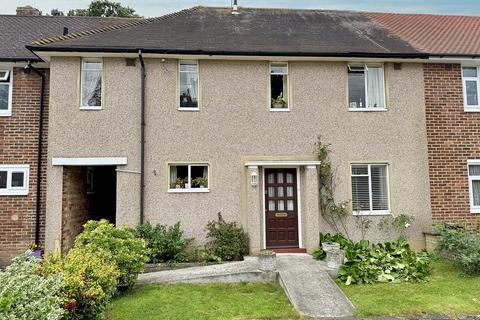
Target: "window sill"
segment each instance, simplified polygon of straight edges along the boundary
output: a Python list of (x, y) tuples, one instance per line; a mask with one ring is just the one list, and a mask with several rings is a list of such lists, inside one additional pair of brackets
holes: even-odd
[(474, 107), (476, 108), (470, 107), (464, 107), (464, 112), (480, 112), (480, 107)]
[(480, 208), (470, 208), (470, 213), (475, 214), (480, 214)]
[(192, 112), (199, 111), (199, 108), (187, 108), (183, 107), (185, 108), (178, 108), (179, 111), (183, 111)]
[(23, 189), (21, 190), (4, 190), (0, 191), (0, 196), (27, 196), (28, 194), (28, 190)]
[(168, 193), (208, 193), (210, 192), (209, 188), (199, 188), (197, 189), (170, 189), (169, 188)]
[(386, 108), (349, 108), (349, 111), (354, 112), (385, 112), (389, 110)]
[(11, 112), (10, 110), (6, 111), (5, 110), (0, 112), (0, 117), (10, 117), (12, 113)]
[(102, 107), (100, 106), (81, 106), (80, 109), (81, 110), (89, 111), (96, 110), (102, 110)]
[(359, 211), (353, 212), (353, 216), (387, 216), (392, 214), (390, 211), (386, 210), (381, 210), (383, 211)]
[(289, 112), (292, 110), (289, 108), (270, 108), (270, 111), (273, 112)]

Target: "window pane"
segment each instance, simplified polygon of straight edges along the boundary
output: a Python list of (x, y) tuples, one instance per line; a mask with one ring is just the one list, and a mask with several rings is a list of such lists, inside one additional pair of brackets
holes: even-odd
[(288, 65), (286, 64), (272, 64), (270, 68), (271, 75), (272, 74), (288, 74)]
[(288, 96), (288, 75), (271, 75), (271, 95), (272, 103), (271, 108), (287, 108)]
[(198, 74), (190, 72), (180, 72), (180, 108), (198, 108), (198, 103), (197, 99), (198, 97)]
[(462, 68), (463, 72), (463, 76), (466, 77), (477, 77), (477, 68), (475, 67), (464, 67)]
[(170, 188), (172, 188), (181, 189), (186, 188), (185, 184), (188, 184), (188, 166), (183, 165), (181, 166), (171, 166), (170, 169)]
[(0, 82), (8, 82), (9, 80), (9, 73), (11, 73), (7, 70), (1, 70), (0, 73)]
[(367, 74), (367, 83), (368, 103), (368, 107), (375, 108), (385, 108), (384, 97), (384, 91), (385, 93), (384, 84), (384, 72), (383, 67), (368, 67)]
[(268, 197), (273, 198), (275, 196), (274, 187), (268, 187)]
[(278, 187), (277, 191), (278, 193), (278, 197), (284, 197), (284, 188), (282, 187)]
[(12, 177), (11, 186), (14, 187), (23, 187), (24, 185), (24, 173), (22, 172), (14, 172), (12, 173)]
[(283, 173), (278, 173), (277, 176), (277, 183), (282, 184), (283, 182)]
[(8, 110), (9, 106), (9, 85), (0, 85), (0, 110)]
[(293, 197), (293, 188), (292, 186), (288, 186), (287, 189), (287, 197)]
[(469, 175), (472, 176), (480, 176), (480, 165), (469, 165)]
[(367, 175), (368, 173), (368, 165), (352, 165), (352, 175)]
[(469, 80), (465, 82), (466, 87), (466, 91), (467, 105), (471, 105), (475, 106), (478, 105), (478, 98), (477, 81), (471, 81)]
[(369, 185), (369, 180), (368, 176), (357, 177), (353, 176), (352, 179), (352, 206), (354, 211), (370, 210)]
[(281, 211), (285, 210), (284, 201), (285, 200), (279, 200), (278, 203), (278, 210)]
[(472, 183), (473, 204), (475, 206), (480, 206), (480, 180), (473, 180)]
[(101, 81), (102, 75), (100, 70), (83, 70), (82, 75), (82, 106), (101, 106)]
[(6, 189), (7, 187), (7, 171), (0, 171), (0, 189)]
[(193, 62), (191, 63), (181, 63), (180, 66), (180, 72), (191, 72), (196, 73), (197, 71), (197, 63)]
[(275, 211), (275, 201), (273, 200), (269, 200), (269, 211)]
[(388, 201), (388, 192), (387, 169), (387, 165), (371, 165), (371, 174), (372, 196), (372, 210), (389, 210)]
[(287, 183), (293, 183), (293, 174), (289, 173), (287, 173), (286, 177)]
[(349, 103), (349, 108), (366, 108), (365, 101), (366, 101), (365, 94), (365, 75), (364, 71), (353, 71), (349, 69), (348, 76)]
[(274, 175), (275, 174), (271, 173), (268, 175), (268, 183), (273, 184), (274, 182)]
[(83, 69), (86, 70), (101, 70), (102, 68), (102, 63), (98, 61), (92, 61), (84, 60), (83, 63)]
[(288, 200), (287, 203), (287, 210), (292, 211), (294, 210), (294, 201), (292, 200)]
[(192, 188), (208, 188), (208, 167), (206, 166), (191, 166), (191, 173), (192, 185), (191, 183)]

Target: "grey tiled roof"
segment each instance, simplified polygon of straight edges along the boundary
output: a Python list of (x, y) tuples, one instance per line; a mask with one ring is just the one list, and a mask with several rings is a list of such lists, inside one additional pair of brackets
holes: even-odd
[(144, 20), (132, 26), (110, 30), (103, 30), (82, 36), (62, 38), (57, 41), (38, 42), (31, 47), (37, 50), (128, 52), (141, 49), (145, 52), (166, 53), (276, 55), (291, 55), (368, 56), (372, 55), (387, 56), (417, 56), (422, 54), (406, 42), (360, 12), (313, 10), (279, 9), (239, 8), (239, 14), (234, 16), (230, 8), (206, 7), (195, 7), (162, 17)]
[(0, 15), (0, 61), (11, 61), (34, 60), (38, 58), (24, 47), (36, 39), (45, 38), (63, 34), (63, 28), (67, 27), (70, 32), (77, 32), (97, 28), (127, 23), (132, 20), (121, 18), (78, 17), (44, 16), (27, 16), (5, 15)]

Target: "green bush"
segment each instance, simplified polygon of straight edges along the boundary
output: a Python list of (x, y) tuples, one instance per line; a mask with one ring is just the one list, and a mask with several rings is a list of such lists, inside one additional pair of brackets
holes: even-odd
[(194, 238), (184, 238), (184, 234), (180, 226), (179, 222), (174, 225), (169, 227), (165, 225), (158, 224), (154, 226), (149, 223), (137, 226), (134, 230), (136, 236), (146, 241), (148, 259), (150, 263), (169, 262), (182, 262), (186, 260), (188, 256), (187, 248)]
[(437, 250), (442, 251), (446, 251), (449, 253), (449, 257), (454, 260), (457, 265), (468, 275), (480, 275), (480, 236), (474, 233), (468, 234), (463, 228), (447, 225), (437, 227), (440, 234)]
[(103, 314), (108, 302), (116, 290), (117, 279), (120, 274), (116, 265), (112, 261), (112, 256), (105, 251), (93, 252), (85, 249), (73, 248), (63, 259), (58, 253), (54, 253), (47, 256), (42, 265), (41, 269), (44, 275), (48, 276), (63, 275), (63, 281), (60, 290), (60, 299), (67, 314), (63, 318), (67, 320), (96, 319), (103, 319)]
[(353, 245), (352, 241), (350, 240), (342, 234), (341, 233), (333, 234), (333, 235), (329, 233), (324, 234), (320, 233), (320, 240), (319, 244), (320, 246), (313, 251), (312, 255), (314, 259), (319, 260), (324, 260), (326, 257), (326, 253), (322, 248), (322, 243), (333, 242), (339, 243), (342, 250), (347, 246)]
[(228, 223), (223, 220), (221, 213), (218, 213), (218, 221), (210, 221), (207, 225), (206, 229), (208, 242), (207, 241), (206, 249), (209, 255), (221, 258), (223, 261), (240, 260), (249, 253), (249, 240), (248, 236), (240, 226), (239, 228), (235, 222)]
[(58, 295), (62, 281), (62, 275), (56, 275), (49, 277), (43, 277), (37, 270), (39, 266), (40, 260), (30, 256), (28, 252), (26, 254), (15, 258), (11, 264), (2, 272), (0, 272), (0, 319), (11, 320), (48, 319), (55, 320), (61, 318), (64, 314)]
[(75, 248), (82, 248), (92, 252), (105, 251), (113, 256), (112, 258), (120, 272), (118, 283), (119, 289), (126, 289), (130, 288), (135, 284), (138, 274), (144, 270), (145, 263), (148, 259), (145, 244), (143, 240), (137, 238), (129, 228), (122, 226), (117, 228), (106, 220), (90, 221), (84, 225), (84, 231), (75, 239)]
[(388, 242), (370, 245), (369, 241), (363, 240), (348, 246), (344, 247), (345, 257), (344, 263), (339, 270), (339, 279), (348, 285), (353, 284), (359, 284), (379, 282), (417, 282), (426, 280), (431, 271), (430, 258), (426, 252), (417, 253), (412, 250), (407, 241), (401, 239), (394, 242)]

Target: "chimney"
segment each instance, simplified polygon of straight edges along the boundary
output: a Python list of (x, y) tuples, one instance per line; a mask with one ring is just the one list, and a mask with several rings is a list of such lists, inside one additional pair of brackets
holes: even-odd
[(239, 14), (238, 9), (238, 5), (237, 0), (233, 0), (232, 10), (232, 14), (237, 15)]
[(41, 11), (31, 6), (27, 5), (28, 6), (18, 7), (16, 9), (16, 15), (19, 16), (39, 16), (41, 15)]

